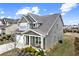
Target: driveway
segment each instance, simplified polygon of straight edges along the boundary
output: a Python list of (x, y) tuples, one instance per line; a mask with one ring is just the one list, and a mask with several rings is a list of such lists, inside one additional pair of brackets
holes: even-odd
[(1, 54), (10, 50), (14, 49), (15, 47), (15, 42), (10, 43), (1, 45), (0, 46), (0, 54)]

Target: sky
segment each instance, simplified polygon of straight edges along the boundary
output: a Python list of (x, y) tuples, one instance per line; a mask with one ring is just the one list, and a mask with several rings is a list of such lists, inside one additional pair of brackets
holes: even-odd
[(0, 3), (0, 18), (6, 18), (4, 17), (9, 18), (15, 18), (13, 19), (17, 18), (21, 17), (20, 16), (24, 14), (31, 13), (36, 14), (41, 16), (44, 15), (48, 15), (58, 13), (60, 13), (62, 16), (63, 21), (65, 25), (74, 25), (79, 23), (79, 4), (77, 3)]

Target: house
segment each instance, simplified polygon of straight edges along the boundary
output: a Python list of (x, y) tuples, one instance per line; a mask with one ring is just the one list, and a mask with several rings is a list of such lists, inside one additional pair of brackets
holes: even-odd
[(4, 26), (0, 26), (0, 36), (4, 34), (5, 34), (5, 27)]
[(4, 33), (5, 33), (5, 25), (3, 20), (1, 18), (0, 21), (0, 35)]
[(6, 25), (5, 32), (7, 34), (14, 34), (18, 27), (17, 23), (18, 19), (13, 19), (5, 18), (4, 20)]
[(11, 24), (11, 25), (6, 27), (5, 30), (5, 34), (14, 34), (18, 27), (18, 25), (16, 24)]
[(17, 24), (17, 20), (19, 19), (12, 19), (8, 18), (4, 18), (0, 20), (0, 34), (4, 33), (7, 34), (13, 34), (17, 28), (18, 27)]
[(58, 40), (62, 40), (63, 42), (63, 24), (64, 26), (61, 15), (59, 14), (54, 14), (50, 15), (40, 16), (34, 14), (28, 13), (27, 15), (23, 15), (17, 23), (18, 25), (18, 29), (16, 31), (16, 43), (17, 41), (16, 47), (21, 48), (23, 48), (25, 46), (32, 46), (36, 48), (46, 49), (53, 48), (54, 45), (60, 41)]

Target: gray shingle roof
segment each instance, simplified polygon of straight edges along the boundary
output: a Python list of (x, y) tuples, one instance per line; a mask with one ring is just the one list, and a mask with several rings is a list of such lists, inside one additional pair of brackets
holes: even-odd
[(37, 32), (42, 34), (45, 35), (47, 34), (51, 26), (52, 26), (56, 19), (60, 14), (56, 14), (43, 16), (33, 15), (35, 14), (30, 14), (36, 21), (42, 23), (42, 25), (38, 28), (32, 30), (38, 31)]
[(42, 20), (40, 16), (30, 13), (28, 15), (32, 16), (34, 19), (35, 20), (40, 23), (42, 23), (43, 20)]

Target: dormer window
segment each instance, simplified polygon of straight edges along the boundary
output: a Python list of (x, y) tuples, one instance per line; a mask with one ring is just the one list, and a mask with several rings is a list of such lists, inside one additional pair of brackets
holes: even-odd
[(32, 25), (32, 28), (38, 28), (41, 24), (42, 23), (38, 23), (34, 22)]

